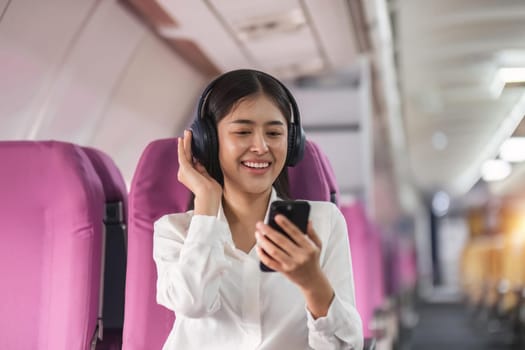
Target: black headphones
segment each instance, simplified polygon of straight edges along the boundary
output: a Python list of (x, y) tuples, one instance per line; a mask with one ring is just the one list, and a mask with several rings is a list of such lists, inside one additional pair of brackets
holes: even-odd
[(234, 72), (250, 72), (270, 78), (280, 85), (287, 95), (291, 106), (292, 115), (288, 130), (288, 146), (285, 166), (293, 166), (303, 159), (305, 143), (305, 134), (303, 128), (301, 127), (299, 110), (296, 102), (289, 90), (279, 80), (268, 74), (260, 71), (248, 69), (241, 69), (228, 72), (214, 79), (204, 90), (199, 100), (194, 120), (190, 127), (192, 134), (192, 152), (194, 156), (208, 171), (213, 176), (213, 169), (218, 172), (220, 168), (218, 162), (218, 140), (216, 124), (212, 117), (204, 113), (207, 100), (215, 85), (227, 74)]

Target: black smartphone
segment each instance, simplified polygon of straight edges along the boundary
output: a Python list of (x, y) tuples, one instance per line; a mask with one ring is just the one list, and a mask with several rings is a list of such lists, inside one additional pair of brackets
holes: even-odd
[[(277, 214), (281, 214), (288, 218), (292, 222), (304, 233), (306, 234), (307, 227), (310, 209), (310, 205), (307, 201), (291, 200), (278, 200), (280, 201), (275, 201), (270, 204), (270, 209), (268, 219), (268, 225), (279, 232), (291, 239), (287, 233), (275, 222), (275, 217)], [(261, 262), (260, 263), (260, 270), (266, 272), (273, 272), (274, 270), (268, 267)]]

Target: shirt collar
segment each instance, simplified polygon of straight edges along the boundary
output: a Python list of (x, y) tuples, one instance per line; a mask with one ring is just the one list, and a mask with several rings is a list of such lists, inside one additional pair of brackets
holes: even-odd
[(281, 198), (279, 198), (275, 189), (275, 188), (272, 187), (272, 190), (268, 204), (265, 215), (264, 220), (265, 223), (268, 222), (269, 211), (270, 205), (271, 203), (277, 200), (281, 200)]

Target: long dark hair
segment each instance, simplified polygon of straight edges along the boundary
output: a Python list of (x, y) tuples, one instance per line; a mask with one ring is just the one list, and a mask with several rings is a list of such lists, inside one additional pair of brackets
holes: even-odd
[[(253, 70), (243, 69), (225, 73), (212, 83), (213, 85), (208, 94), (201, 97), (206, 99), (201, 112), (204, 117), (212, 119), (216, 134), (217, 134), (217, 124), (242, 100), (258, 94), (263, 94), (273, 101), (284, 117), (286, 121), (289, 130), (292, 117), (291, 114), (291, 102), (281, 83), (274, 78), (264, 73)], [(273, 185), (279, 197), (286, 199), (290, 199), (287, 166), (284, 166), (282, 170), (274, 182)], [(206, 164), (206, 169), (211, 176), (224, 187), (224, 180), (218, 157)], [(213, 154), (218, 155), (218, 150)]]

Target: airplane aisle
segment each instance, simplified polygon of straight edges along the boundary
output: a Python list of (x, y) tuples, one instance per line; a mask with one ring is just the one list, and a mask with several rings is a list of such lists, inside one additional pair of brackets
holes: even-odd
[(421, 303), (418, 307), (419, 322), (413, 330), (407, 340), (405, 345), (401, 350), (516, 350), (521, 348), (516, 345), (513, 346), (505, 342), (504, 336), (500, 334), (489, 334), (486, 322), (475, 322), (465, 305), (460, 303)]

